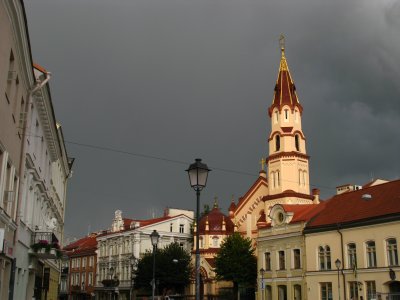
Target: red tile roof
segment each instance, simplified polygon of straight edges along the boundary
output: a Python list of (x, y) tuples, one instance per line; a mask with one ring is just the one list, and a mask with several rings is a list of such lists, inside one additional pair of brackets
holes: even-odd
[[(221, 233), (232, 234), (234, 231), (234, 225), (232, 221), (220, 211), (220, 209), (216, 206), (206, 215), (201, 218), (199, 222), (199, 234), (204, 234), (206, 233), (205, 229), (206, 225), (207, 220), (208, 221), (209, 229), (208, 234), (217, 233)], [(222, 224), (224, 220), (225, 222), (225, 226), (226, 230), (222, 232)]]
[(96, 234), (92, 234), (76, 241), (64, 247), (63, 250), (67, 252), (65, 253), (69, 256), (72, 256), (82, 254), (86, 254), (93, 253), (94, 255), (96, 248), (97, 250), (97, 243), (96, 239), (97, 235)]
[(47, 70), (43, 67), (38, 64), (34, 63), (33, 62), (33, 67), (43, 73), (47, 73)]
[[(358, 190), (336, 195), (329, 199), (325, 205), (325, 209), (318, 214), (307, 226), (307, 228), (311, 228), (320, 227), (338, 224), (344, 224), (359, 221), (369, 220), (384, 217), (399, 215), (400, 213), (400, 179), (378, 185), (371, 186)], [(370, 195), (372, 198), (364, 197), (362, 195)]]
[(215, 268), (215, 264), (216, 266), (215, 262), (215, 258), (205, 258), (205, 259), (212, 268)]
[(284, 208), (285, 212), (291, 212), (293, 213), (293, 217), (290, 223), (309, 221), (309, 220), (321, 211), (322, 211), (325, 206), (325, 205), (324, 201), (319, 204), (303, 204), (293, 205), (283, 204), (282, 207)]

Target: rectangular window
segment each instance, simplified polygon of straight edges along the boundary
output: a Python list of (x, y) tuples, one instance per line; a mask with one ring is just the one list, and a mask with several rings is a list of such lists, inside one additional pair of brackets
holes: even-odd
[(264, 299), (272, 299), (272, 287), (269, 285), (267, 285), (265, 289), (266, 298)]
[(89, 259), (89, 267), (93, 267), (94, 263), (94, 258), (92, 255)]
[(330, 282), (322, 282), (324, 283), (320, 283), (320, 293), (321, 291), (320, 299), (323, 300), (333, 300), (332, 293), (332, 283)]
[(358, 296), (358, 282), (349, 282), (349, 284), (350, 290), (349, 288), (350, 295), (350, 299), (359, 299)]
[(77, 258), (76, 261), (76, 267), (79, 268), (80, 268), (81, 262), (81, 258)]
[(86, 273), (82, 273), (81, 276), (81, 282), (82, 290), (84, 290), (86, 285)]
[(86, 266), (87, 261), (87, 257), (83, 257), (82, 260), (82, 267), (85, 268)]
[(271, 254), (270, 252), (266, 252), (265, 254), (264, 252), (265, 262), (265, 270), (267, 271), (271, 270)]
[(398, 256), (397, 247), (397, 243), (396, 239), (393, 238), (386, 240), (387, 252), (388, 266), (397, 266), (398, 264)]
[(285, 253), (284, 251), (280, 251), (278, 252), (279, 260), (279, 270), (284, 270), (285, 268)]
[(88, 274), (88, 286), (92, 286), (93, 284), (93, 273), (91, 272), (89, 273)]
[(371, 300), (376, 299), (376, 286), (375, 281), (366, 281), (367, 293), (367, 300)]
[(179, 228), (179, 232), (182, 233), (184, 233), (184, 224), (180, 224)]
[(366, 244), (367, 263), (367, 267), (370, 268), (376, 267), (376, 251), (375, 242), (373, 241), (368, 241)]
[(173, 232), (173, 223), (170, 223), (170, 232)]
[(301, 267), (300, 253), (300, 249), (295, 249), (294, 248), (293, 253), (294, 269), (300, 269)]
[(301, 285), (297, 285), (297, 284), (293, 286), (294, 295), (294, 299), (297, 300), (302, 300)]
[(353, 268), (354, 270), (357, 266), (356, 248), (356, 245), (353, 243), (351, 243), (347, 245), (348, 259), (348, 268)]

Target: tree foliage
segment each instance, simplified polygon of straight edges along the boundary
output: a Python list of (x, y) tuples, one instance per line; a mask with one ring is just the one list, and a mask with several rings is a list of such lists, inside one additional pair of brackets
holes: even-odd
[(234, 285), (234, 295), (237, 296), (239, 285), (242, 287), (252, 287), (255, 285), (257, 276), (257, 260), (254, 254), (254, 250), (251, 245), (251, 239), (243, 238), (239, 233), (235, 233), (228, 237), (222, 242), (221, 247), (215, 259), (215, 271), (218, 278), (223, 280), (232, 281)]
[[(183, 292), (185, 286), (189, 283), (191, 271), (190, 254), (181, 248), (178, 243), (172, 243), (162, 249), (157, 249), (155, 257), (156, 261), (155, 275), (156, 281), (156, 294), (162, 294), (166, 291), (178, 292), (179, 293)], [(151, 293), (151, 284), (153, 273), (153, 253), (149, 251), (139, 260), (137, 272), (136, 271), (135, 287), (147, 293)]]

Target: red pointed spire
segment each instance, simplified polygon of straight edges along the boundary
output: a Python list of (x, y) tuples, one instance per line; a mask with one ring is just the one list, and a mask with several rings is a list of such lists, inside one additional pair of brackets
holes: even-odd
[(284, 105), (288, 105), (292, 110), (296, 106), (298, 107), (301, 113), (303, 109), (298, 99), (295, 85), (293, 81), (290, 73), (285, 55), (284, 38), (282, 35), (280, 39), (281, 51), (281, 56), (280, 65), (279, 69), (278, 76), (274, 90), (274, 95), (272, 104), (269, 109), (269, 115), (271, 116), (274, 108), (277, 107), (279, 111)]

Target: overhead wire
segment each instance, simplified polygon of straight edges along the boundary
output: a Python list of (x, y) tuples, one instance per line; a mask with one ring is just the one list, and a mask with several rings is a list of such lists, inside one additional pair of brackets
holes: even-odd
[[(125, 150), (102, 146), (84, 143), (67, 140), (64, 140), (65, 143), (77, 146), (82, 147), (109, 152), (122, 154), (137, 157), (168, 162), (188, 166), (190, 162), (172, 159), (158, 156), (140, 153), (137, 153)], [(253, 177), (257, 177), (259, 176), (249, 172), (218, 167), (210, 165), (210, 169), (228, 173), (248, 176)], [(323, 186), (323, 185), (310, 184), (311, 187), (316, 187), (324, 189), (335, 190), (336, 187)], [(279, 179), (282, 181), (296, 183), (298, 182), (285, 179)], [(42, 136), (31, 134), (30, 137), (44, 138)]]

